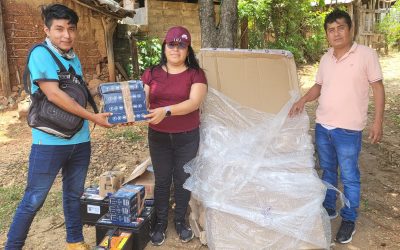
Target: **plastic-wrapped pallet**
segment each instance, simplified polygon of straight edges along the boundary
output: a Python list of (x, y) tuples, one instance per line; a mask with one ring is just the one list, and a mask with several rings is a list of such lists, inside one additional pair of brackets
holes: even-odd
[(208, 246), (212, 249), (324, 249), (329, 248), (331, 235), (329, 218), (322, 206), (326, 188), (320, 180), (314, 168), (313, 147), (309, 131), (309, 121), (305, 112), (293, 118), (288, 118), (289, 110), (296, 97), (295, 93), (277, 114), (266, 113), (242, 106), (210, 87), (203, 109), (201, 120), (201, 144), (198, 156), (184, 167), (192, 175), (183, 186), (192, 191), (192, 195), (206, 207), (206, 226)]

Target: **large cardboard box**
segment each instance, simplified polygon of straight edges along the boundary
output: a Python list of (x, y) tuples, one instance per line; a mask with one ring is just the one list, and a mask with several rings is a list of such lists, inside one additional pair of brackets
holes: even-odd
[[(323, 215), (322, 205), (317, 202), (310, 204), (310, 200), (299, 200), (288, 194), (266, 189), (262, 186), (250, 181), (242, 187), (240, 191), (262, 197), (269, 197), (277, 213), (281, 212), (288, 215), (295, 214), (304, 207), (311, 204), (314, 211), (321, 211), (321, 215), (313, 215), (307, 218), (307, 228), (302, 225), (293, 224), (292, 233), (287, 230), (275, 231), (275, 227), (261, 226), (252, 219), (252, 214), (245, 214), (241, 216), (216, 209), (205, 208), (195, 200), (190, 201), (192, 213), (189, 218), (190, 223), (195, 233), (204, 245), (208, 239), (210, 249), (219, 249), (231, 246), (235, 249), (247, 249), (251, 240), (251, 245), (257, 249), (264, 249), (267, 245), (273, 249), (319, 249), (326, 245), (327, 239), (331, 235), (325, 235), (328, 222)], [(209, 86), (221, 92), (241, 105), (249, 107), (272, 114), (277, 114), (287, 104), (293, 95), (299, 95), (299, 89), (295, 63), (292, 55), (289, 51), (275, 50), (202, 49), (199, 54), (200, 65), (205, 71)], [(305, 163), (304, 167), (289, 170), (293, 174), (300, 174), (307, 178), (311, 176), (315, 177), (313, 169)], [(257, 209), (257, 205), (253, 206), (250, 198), (245, 201), (238, 197), (232, 200), (228, 200), (224, 197), (226, 204), (220, 208), (237, 205), (242, 208), (241, 204), (249, 203), (251, 207)], [(306, 236), (293, 234), (293, 232), (305, 232)], [(325, 194), (318, 193), (315, 197), (323, 197)], [(207, 228), (207, 240), (204, 236), (204, 232)], [(313, 240), (308, 241), (310, 234)], [(292, 185), (288, 190), (296, 188)], [(285, 169), (290, 169), (290, 166), (285, 166)], [(267, 180), (271, 184), (274, 180)], [(225, 178), (233, 178), (231, 175)]]
[(201, 49), (199, 56), (200, 65), (204, 70), (210, 87), (219, 91), (243, 105), (262, 111), (270, 113), (277, 113), (288, 101), (290, 97), (290, 92), (299, 90), (296, 68), (293, 56), (290, 52), (281, 50), (267, 50), (213, 49)]
[(207, 221), (211, 222), (207, 229), (213, 238), (212, 243), (208, 245), (210, 249), (224, 249), (234, 241), (235, 249), (249, 249), (249, 240), (256, 239), (258, 241), (252, 241), (251, 245), (253, 249), (313, 249), (325, 249), (323, 247), (326, 243), (326, 239), (320, 236), (324, 231), (324, 226), (330, 226), (322, 224), (322, 219), (318, 218), (316, 221), (310, 220), (308, 224), (304, 224), (303, 228), (305, 231), (314, 233), (315, 237), (312, 242), (318, 242), (318, 245), (296, 238), (300, 236), (295, 234), (296, 230), (294, 230), (293, 235), (288, 235), (282, 232), (263, 227), (251, 221), (247, 220), (242, 217), (212, 209), (207, 209)]

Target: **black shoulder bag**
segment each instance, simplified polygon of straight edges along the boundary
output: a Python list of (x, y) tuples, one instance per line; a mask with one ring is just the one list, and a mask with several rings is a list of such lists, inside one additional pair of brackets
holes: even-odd
[(31, 96), (31, 103), (27, 117), (28, 125), (32, 127), (52, 135), (66, 139), (70, 139), (83, 127), (84, 119), (68, 112), (62, 109), (48, 100), (45, 94), (39, 88), (35, 93), (31, 93), (30, 73), (28, 65), (30, 55), (35, 48), (40, 46), (46, 48), (59, 68), (58, 74), (59, 82), (59, 88), (66, 93), (84, 108), (86, 108), (88, 102), (90, 103), (95, 113), (99, 113), (94, 100), (89, 91), (86, 84), (81, 77), (77, 75), (73, 67), (70, 67), (68, 71), (54, 53), (44, 44), (37, 44), (29, 51), (27, 61), (23, 77), (25, 91)]

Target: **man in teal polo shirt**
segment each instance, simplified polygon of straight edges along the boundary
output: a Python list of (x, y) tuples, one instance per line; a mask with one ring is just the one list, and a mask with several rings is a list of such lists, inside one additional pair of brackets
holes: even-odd
[[(67, 248), (71, 250), (88, 249), (90, 248), (84, 243), (80, 213), (80, 197), (84, 189), (84, 184), (89, 164), (91, 151), (89, 127), (88, 120), (104, 127), (111, 127), (107, 120), (110, 113), (93, 114), (85, 109), (59, 88), (59, 81), (57, 72), (59, 68), (49, 52), (44, 47), (36, 47), (31, 53), (28, 66), (31, 74), (31, 88), (33, 93), (39, 89), (46, 95), (49, 100), (62, 109), (85, 119), (83, 128), (70, 139), (60, 138), (32, 128), (32, 136), (33, 142), (29, 159), (29, 166), (27, 184), (23, 198), (17, 209), (8, 234), (8, 239), (5, 249), (22, 249), (32, 222), (37, 212), (42, 206), (57, 174), (61, 170), (63, 178), (63, 206), (65, 219)], [(45, 43), (54, 53), (62, 63), (66, 69), (73, 68), (77, 75), (83, 76), (80, 61), (72, 49), (77, 33), (78, 16), (74, 11), (63, 5), (54, 4), (42, 7), (42, 15), (45, 24), (44, 29), (47, 36)]]

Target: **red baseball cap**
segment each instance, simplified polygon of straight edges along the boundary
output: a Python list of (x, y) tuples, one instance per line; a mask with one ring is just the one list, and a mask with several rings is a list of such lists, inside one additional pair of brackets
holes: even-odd
[(185, 28), (181, 26), (176, 26), (169, 29), (166, 35), (164, 42), (168, 43), (175, 42), (181, 42), (188, 46), (191, 44), (191, 36), (188, 30)]

